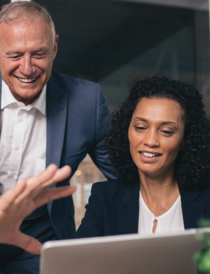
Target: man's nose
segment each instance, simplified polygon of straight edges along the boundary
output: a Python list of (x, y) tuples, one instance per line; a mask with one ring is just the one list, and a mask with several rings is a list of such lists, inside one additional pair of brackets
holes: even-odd
[(26, 76), (29, 76), (33, 74), (35, 70), (35, 68), (33, 64), (32, 59), (30, 55), (26, 55), (22, 57), (20, 66), (19, 67), (21, 73)]
[(144, 140), (144, 144), (150, 147), (155, 147), (159, 146), (159, 138), (158, 134), (155, 129), (149, 129), (146, 134)]

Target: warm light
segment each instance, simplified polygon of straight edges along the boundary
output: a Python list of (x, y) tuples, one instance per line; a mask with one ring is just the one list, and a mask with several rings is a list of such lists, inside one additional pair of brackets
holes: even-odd
[(77, 170), (75, 173), (76, 176), (81, 176), (82, 172), (81, 170)]

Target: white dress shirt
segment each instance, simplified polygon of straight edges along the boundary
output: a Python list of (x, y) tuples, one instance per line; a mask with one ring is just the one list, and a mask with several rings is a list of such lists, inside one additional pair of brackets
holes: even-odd
[(46, 84), (40, 95), (32, 104), (25, 106), (25, 104), (16, 100), (10, 91), (8, 86), (2, 80), (1, 114), (0, 137), (0, 191), (4, 192), (14, 186), (20, 178), (27, 178), (31, 176), (36, 175), (45, 169), (46, 161)]
[(179, 231), (183, 231), (185, 230), (184, 226), (182, 209), (181, 204), (181, 200), (180, 195), (168, 211), (167, 211), (163, 214), (159, 216), (158, 217), (153, 214), (147, 206), (142, 197), (140, 192), (139, 199), (139, 204), (140, 208), (139, 213), (139, 223), (138, 230), (139, 234), (144, 235), (149, 235), (153, 234), (152, 230), (153, 228), (154, 220), (157, 220), (157, 225), (155, 233), (173, 232)]

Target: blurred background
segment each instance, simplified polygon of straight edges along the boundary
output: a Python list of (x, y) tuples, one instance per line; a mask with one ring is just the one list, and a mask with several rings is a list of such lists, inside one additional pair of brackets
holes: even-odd
[[(131, 0), (124, 1), (113, 0), (34, 0), (40, 4), (45, 6), (52, 16), (59, 38), (58, 53), (54, 63), (54, 68), (62, 73), (96, 82), (100, 84), (110, 112), (117, 107), (126, 96), (133, 78), (141, 76), (163, 75), (173, 79), (180, 79), (194, 84), (203, 92), (206, 102), (206, 106), (210, 111), (210, 76), (209, 9), (208, 0)], [(94, 165), (89, 157), (86, 157), (71, 180), (71, 184), (77, 185), (78, 189), (74, 196), (76, 225), (78, 226), (83, 216), (90, 192), (91, 187), (94, 182), (106, 180), (100, 172)], [(0, 0), (1, 6), (9, 1)]]

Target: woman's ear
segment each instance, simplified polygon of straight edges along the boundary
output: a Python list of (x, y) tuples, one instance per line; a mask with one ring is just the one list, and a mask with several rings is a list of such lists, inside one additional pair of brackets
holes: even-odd
[(185, 146), (185, 140), (183, 139), (180, 146), (180, 150), (183, 150)]

